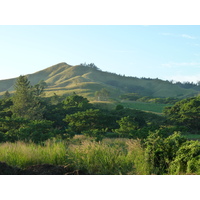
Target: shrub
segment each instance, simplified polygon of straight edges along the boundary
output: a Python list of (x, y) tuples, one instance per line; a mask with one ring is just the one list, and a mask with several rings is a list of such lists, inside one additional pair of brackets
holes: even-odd
[(106, 130), (102, 129), (103, 130), (95, 129), (91, 129), (83, 132), (84, 134), (85, 135), (91, 137), (93, 137), (94, 138), (96, 142), (102, 141), (102, 140), (105, 136), (105, 134)]
[(176, 132), (172, 135), (166, 138), (162, 137), (163, 136), (159, 134), (159, 131), (150, 134), (146, 140), (145, 145), (146, 146), (145, 151), (146, 157), (149, 167), (149, 173), (157, 174), (161, 174), (168, 173), (168, 170), (169, 166), (176, 156), (176, 153), (179, 149), (186, 141), (186, 139), (177, 132)]
[(200, 173), (200, 142), (198, 141), (186, 141), (178, 150), (176, 153), (176, 156), (174, 160), (171, 164), (169, 169), (171, 174), (176, 174), (195, 173)]
[(49, 139), (53, 137), (54, 135), (52, 127), (53, 122), (46, 120), (39, 120), (41, 121), (36, 120), (34, 121), (32, 121), (25, 126), (24, 127), (20, 127), (17, 131), (16, 129), (16, 134), (18, 135), (18, 139), (24, 141), (30, 141), (30, 140), (36, 143), (42, 142)]

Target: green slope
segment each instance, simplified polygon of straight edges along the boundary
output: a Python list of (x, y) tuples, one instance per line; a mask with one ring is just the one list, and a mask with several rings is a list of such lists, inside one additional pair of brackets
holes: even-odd
[[(141, 79), (134, 77), (127, 77), (108, 72), (104, 72), (100, 70), (86, 66), (79, 65), (73, 66), (69, 65), (65, 63), (60, 63), (50, 67), (32, 74), (27, 75), (32, 85), (37, 84), (40, 80), (44, 80), (48, 84), (48, 88), (46, 90), (46, 96), (50, 96), (56, 93), (57, 95), (70, 94), (74, 92), (89, 98), (89, 99), (94, 100), (94, 95), (95, 91), (102, 90), (100, 89), (105, 88), (110, 91), (111, 98), (118, 98), (120, 94), (129, 93), (138, 93), (143, 96), (164, 97), (185, 97), (195, 95), (197, 92), (193, 90), (189, 89), (180, 88), (180, 87), (169, 82), (157, 79)], [(0, 81), (0, 94), (1, 96), (7, 89), (10, 93), (14, 90), (13, 86), (16, 80), (16, 78), (13, 79), (3, 80)]]

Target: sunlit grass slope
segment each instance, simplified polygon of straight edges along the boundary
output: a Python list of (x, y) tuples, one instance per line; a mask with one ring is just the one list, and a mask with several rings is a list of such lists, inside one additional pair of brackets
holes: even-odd
[[(52, 96), (55, 92), (57, 95), (70, 94), (75, 91), (78, 95), (82, 95), (90, 99), (90, 100), (94, 100), (94, 93), (102, 88), (106, 88), (110, 93), (110, 97), (115, 99), (119, 97), (119, 95), (126, 93), (138, 93), (143, 96), (166, 97), (185, 97), (193, 95), (197, 93), (196, 91), (189, 89), (184, 89), (167, 81), (156, 79), (142, 79), (134, 77), (127, 77), (108, 72), (104, 72), (100, 70), (86, 66), (79, 65), (73, 66), (69, 65), (65, 63), (60, 63), (32, 74), (27, 75), (32, 85), (37, 84), (40, 80), (44, 80), (48, 84), (48, 88), (46, 90), (46, 96)], [(9, 79), (7, 80), (0, 80), (0, 96), (7, 90), (11, 93), (14, 89), (13, 85), (17, 79)]]

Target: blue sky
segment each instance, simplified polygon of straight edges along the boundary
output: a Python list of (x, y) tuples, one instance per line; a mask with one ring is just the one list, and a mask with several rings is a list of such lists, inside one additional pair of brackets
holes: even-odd
[(159, 78), (164, 80), (187, 81), (191, 81), (195, 82), (200, 80), (200, 25), (149, 25), (145, 26), (135, 25), (54, 25), (47, 26), (43, 25), (38, 26), (30, 25), (7, 25), (9, 26), (0, 25), (0, 66), (1, 70), (0, 79), (4, 79), (16, 77), (38, 71), (61, 62), (65, 62), (71, 65), (76, 65), (82, 63), (94, 63), (98, 67), (104, 71), (114, 72), (118, 74), (129, 76), (142, 77)]

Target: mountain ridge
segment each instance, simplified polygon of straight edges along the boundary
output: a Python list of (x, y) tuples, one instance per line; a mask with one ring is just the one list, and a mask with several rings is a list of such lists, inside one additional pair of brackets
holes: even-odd
[[(73, 92), (85, 96), (89, 98), (94, 99), (94, 93), (104, 88), (109, 91), (112, 98), (116, 98), (123, 94), (128, 93), (137, 93), (144, 96), (163, 97), (183, 97), (192, 96), (198, 93), (198, 92), (192, 89), (188, 89), (182, 88), (168, 81), (158, 79), (154, 79), (131, 77), (124, 76), (109, 72), (102, 71), (94, 65), (88, 65), (84, 64), (72, 66), (64, 62), (62, 62), (31, 74), (26, 75), (33, 86), (42, 80), (46, 82), (48, 86), (45, 91), (46, 96), (51, 96), (55, 93), (58, 95), (67, 95)], [(13, 93), (14, 89), (14, 84), (17, 78), (11, 78), (13, 79), (0, 80), (0, 96), (6, 91)]]

